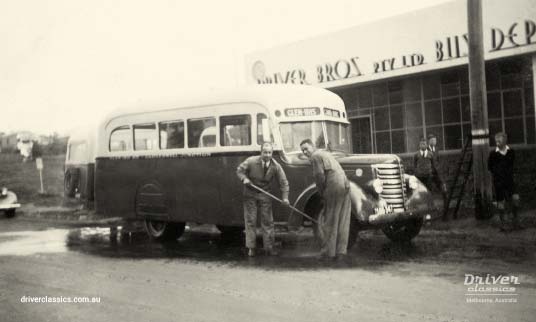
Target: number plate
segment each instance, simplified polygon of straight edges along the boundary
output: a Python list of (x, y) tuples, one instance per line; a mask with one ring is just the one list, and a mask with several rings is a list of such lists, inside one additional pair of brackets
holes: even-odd
[(385, 207), (378, 207), (374, 208), (374, 214), (376, 215), (380, 215), (393, 213), (393, 209), (391, 205), (389, 205)]

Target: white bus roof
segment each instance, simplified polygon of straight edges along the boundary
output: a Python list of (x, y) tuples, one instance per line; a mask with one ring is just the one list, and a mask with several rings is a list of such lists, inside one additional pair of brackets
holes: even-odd
[[(71, 132), (69, 136), (68, 143), (69, 148), (73, 144), (82, 143), (86, 143), (87, 147), (87, 158), (86, 162), (89, 163), (95, 162), (96, 153), (97, 131), (97, 126), (93, 125), (89, 125), (86, 127), (79, 128)], [(65, 161), (69, 164), (69, 159)]]
[[(333, 120), (347, 122), (343, 101), (339, 96), (327, 90), (318, 87), (299, 85), (255, 85), (233, 90), (208, 92), (204, 94), (177, 98), (172, 98), (153, 100), (141, 100), (135, 103), (129, 105), (125, 108), (119, 108), (108, 115), (101, 126), (105, 128), (114, 118), (145, 113), (210, 105), (247, 102), (254, 102), (262, 105), (269, 109), (272, 116), (276, 109), (290, 108), (311, 107), (328, 108), (340, 111), (342, 117)], [(285, 117), (285, 121), (303, 120), (303, 117), (297, 118)], [(326, 119), (323, 113), (321, 118)]]

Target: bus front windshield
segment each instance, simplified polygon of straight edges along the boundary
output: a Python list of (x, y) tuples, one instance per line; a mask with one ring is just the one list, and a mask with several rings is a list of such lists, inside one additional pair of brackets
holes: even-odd
[[(348, 125), (346, 124), (329, 121), (306, 121), (304, 122), (296, 122), (280, 123), (280, 127), (281, 135), (285, 152), (290, 153), (300, 153), (301, 151), (299, 144), (305, 139), (311, 139), (318, 149), (327, 149), (331, 151), (339, 151), (349, 153), (350, 149), (349, 144), (349, 140)], [(324, 134), (323, 125), (325, 124), (326, 132)]]

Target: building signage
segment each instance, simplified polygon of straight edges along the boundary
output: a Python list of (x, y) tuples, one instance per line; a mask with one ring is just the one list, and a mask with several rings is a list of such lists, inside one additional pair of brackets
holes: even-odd
[[(467, 63), (468, 49), (468, 42), (466, 14), (466, 0), (460, 0), (450, 3), (422, 10), (413, 15), (401, 16), (369, 25), (361, 26), (340, 33), (322, 37), (248, 56), (246, 60), (253, 72), (246, 82), (262, 84), (272, 83), (281, 84), (317, 84), (324, 87), (332, 87), (454, 66)], [(489, 0), (483, 3), (485, 56), (487, 60), (518, 54), (536, 52), (536, 5), (529, 0), (515, 0), (511, 1)], [(424, 23), (430, 23), (430, 28), (425, 27)], [(391, 31), (396, 34), (382, 35)], [(294, 67), (288, 69), (288, 64)]]

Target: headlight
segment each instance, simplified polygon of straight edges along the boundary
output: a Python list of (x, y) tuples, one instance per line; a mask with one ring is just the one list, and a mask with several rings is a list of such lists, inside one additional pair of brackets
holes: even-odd
[(380, 194), (383, 190), (383, 185), (381, 180), (380, 179), (376, 179), (374, 180), (372, 185), (376, 193)]
[(413, 190), (416, 190), (418, 187), (418, 181), (416, 177), (414, 176), (410, 176), (408, 182), (409, 188)]
[(1, 190), (1, 195), (3, 196), (7, 196), (7, 188), (3, 187)]

